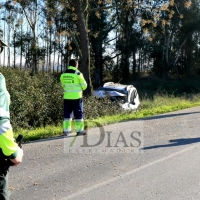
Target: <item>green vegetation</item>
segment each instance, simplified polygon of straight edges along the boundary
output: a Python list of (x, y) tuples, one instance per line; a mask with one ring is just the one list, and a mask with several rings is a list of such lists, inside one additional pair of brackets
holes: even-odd
[[(194, 95), (190, 95), (192, 96), (192, 98), (188, 98), (188, 96), (177, 97), (168, 95), (162, 95), (156, 94), (153, 99), (143, 99), (139, 108), (137, 112), (129, 111), (127, 112), (123, 111), (122, 113), (113, 115), (105, 115), (101, 117), (94, 119), (88, 119), (86, 118), (85, 122), (86, 128), (90, 128), (100, 126), (111, 124), (124, 121), (140, 119), (151, 116), (165, 113), (179, 110), (192, 107), (199, 106), (200, 106), (200, 97), (198, 94)], [(17, 131), (15, 135), (22, 134), (25, 136), (25, 140), (28, 141), (56, 136), (62, 135), (62, 126), (61, 124), (58, 126), (47, 126), (44, 128), (40, 128), (29, 130), (25, 130)]]
[[(10, 68), (0, 68), (1, 73), (3, 73), (6, 78), (7, 88), (11, 96), (11, 104), (10, 108), (11, 116), (11, 123), (13, 127), (15, 135), (22, 134), (24, 135), (24, 140), (29, 141), (62, 135), (63, 108), (62, 89), (59, 82), (59, 74), (50, 75), (46, 74), (44, 75), (30, 76), (29, 71), (21, 71)], [(103, 99), (98, 99), (93, 96), (88, 96), (84, 97), (85, 121), (85, 125), (86, 129), (94, 127), (106, 125), (123, 121), (139, 119), (155, 115), (191, 107), (200, 106), (200, 101), (199, 80), (189, 80), (177, 81), (171, 80), (167, 82), (163, 82), (155, 79), (144, 78), (133, 82), (128, 82), (125, 84), (132, 84), (137, 88), (141, 103), (137, 111), (135, 112), (122, 110), (118, 103), (107, 98)]]

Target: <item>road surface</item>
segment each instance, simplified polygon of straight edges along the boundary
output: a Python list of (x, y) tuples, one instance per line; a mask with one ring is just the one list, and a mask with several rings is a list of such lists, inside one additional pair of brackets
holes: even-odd
[(76, 137), (72, 134), (69, 138), (57, 137), (46, 140), (41, 140), (25, 144), (23, 146), (25, 156), (22, 164), (17, 167), (10, 168), (9, 177), (9, 184), (11, 192), (11, 199), (16, 200), (30, 200), (34, 199), (41, 200), (116, 200), (145, 200), (164, 200), (168, 199), (173, 200), (195, 200), (200, 199), (200, 117), (200, 107), (197, 107), (152, 117), (141, 120), (124, 122), (99, 128), (91, 129), (88, 132), (88, 137), (82, 136)]

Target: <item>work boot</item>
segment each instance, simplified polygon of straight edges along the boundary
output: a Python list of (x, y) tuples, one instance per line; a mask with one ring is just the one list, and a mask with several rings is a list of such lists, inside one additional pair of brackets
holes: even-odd
[(88, 133), (85, 131), (79, 131), (81, 132), (77, 132), (76, 136), (86, 135)]
[(67, 135), (68, 137), (71, 132), (67, 131), (63, 131), (63, 135), (67, 137)]

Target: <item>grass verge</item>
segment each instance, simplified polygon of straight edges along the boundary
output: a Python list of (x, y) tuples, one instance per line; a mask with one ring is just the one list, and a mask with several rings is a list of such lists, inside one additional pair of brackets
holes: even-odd
[[(129, 112), (124, 112), (120, 114), (112, 116), (104, 116), (97, 119), (87, 120), (85, 120), (85, 124), (87, 129), (90, 128), (112, 124), (124, 121), (140, 119), (156, 115), (165, 113), (184, 109), (193, 107), (200, 106), (200, 96), (196, 95), (177, 97), (166, 95), (155, 95), (153, 99), (143, 99), (139, 108), (137, 112), (133, 112), (127, 111)], [(15, 133), (15, 137), (21, 133), (24, 137), (24, 142), (36, 140), (40, 139), (44, 139), (56, 136), (62, 135), (62, 124), (61, 124), (57, 126), (47, 126), (44, 128), (40, 128), (27, 130), (21, 129), (23, 130), (17, 130)], [(73, 129), (74, 131), (74, 124), (72, 124)]]

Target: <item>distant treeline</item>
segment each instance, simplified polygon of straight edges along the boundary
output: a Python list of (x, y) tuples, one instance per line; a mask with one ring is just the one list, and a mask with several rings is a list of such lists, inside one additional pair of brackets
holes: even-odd
[(1, 4), (1, 25), (4, 30), (4, 35), (5, 41), (11, 46), (10, 51), (4, 51), (1, 61), (2, 66), (12, 66), (13, 68), (30, 69), (33, 75), (42, 72), (49, 72), (53, 73), (65, 70), (68, 64), (69, 59), (73, 57), (79, 58), (80, 62), (80, 67), (88, 83), (88, 94), (91, 94), (93, 84), (97, 86), (101, 85), (104, 79), (108, 76), (114, 81), (133, 79), (146, 72), (151, 73), (165, 80), (172, 78), (192, 77), (199, 76), (200, 72), (200, 52), (199, 48), (200, 36), (200, 12), (198, 0), (188, 1), (177, 0), (176, 2), (172, 1), (144, 1), (126, 0), (122, 1), (116, 0), (107, 0), (103, 1), (95, 0), (84, 1), (76, 0), (72, 1), (40, 0), (33, 1), (25, 0), (19, 1), (7, 1)]

